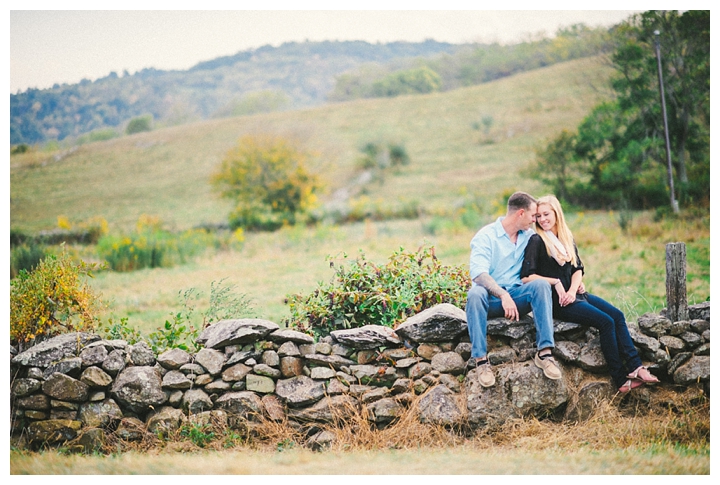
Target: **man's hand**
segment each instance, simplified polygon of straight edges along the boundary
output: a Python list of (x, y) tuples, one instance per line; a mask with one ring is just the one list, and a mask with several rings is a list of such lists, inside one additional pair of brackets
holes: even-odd
[(505, 313), (505, 318), (512, 320), (518, 321), (520, 317), (516, 304), (512, 298), (509, 293), (505, 292), (501, 298), (502, 305)]

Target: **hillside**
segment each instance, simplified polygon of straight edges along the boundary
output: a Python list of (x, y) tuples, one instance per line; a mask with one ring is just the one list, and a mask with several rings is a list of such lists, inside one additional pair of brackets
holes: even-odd
[[(382, 204), (414, 199), (426, 211), (452, 208), (464, 191), (493, 202), (504, 190), (520, 187), (530, 190), (538, 187), (525, 168), (533, 158), (535, 146), (564, 128), (573, 128), (601, 98), (603, 82), (611, 71), (597, 59), (591, 58), (557, 64), (476, 86), (440, 93), (354, 101), (306, 109), (204, 121), (83, 145), (74, 149), (56, 153), (33, 152), (11, 156), (11, 227), (30, 232), (54, 227), (61, 214), (76, 222), (100, 215), (114, 228), (131, 228), (141, 214), (155, 215), (177, 229), (225, 221), (230, 205), (214, 196), (207, 179), (241, 134), (267, 132), (293, 138), (304, 148), (317, 154), (312, 168), (323, 175), (328, 187), (323, 200), (330, 200), (334, 191), (349, 185), (358, 175), (355, 164), (361, 146), (371, 141), (390, 140), (404, 145), (412, 161), (407, 167), (366, 188), (366, 197)], [(485, 132), (481, 120), (492, 120)]]
[[(174, 126), (203, 119), (296, 109), (336, 101), (419, 92), (443, 91), (482, 83), (564, 61), (596, 55), (609, 47), (607, 30), (578, 24), (558, 31), (554, 38), (543, 38), (511, 45), (489, 44), (450, 44), (427, 40), (418, 43), (400, 42), (371, 44), (363, 41), (288, 42), (278, 47), (267, 46), (203, 62), (185, 71), (165, 71), (149, 68), (133, 74), (125, 73), (121, 76), (114, 72), (96, 81), (84, 80), (77, 84), (56, 86), (43, 90), (33, 89), (10, 95), (10, 144), (35, 144), (53, 140), (68, 143), (111, 138), (121, 133), (132, 118), (151, 115), (156, 127)], [(412, 72), (420, 68), (430, 71), (431, 82), (419, 81)]]
[(85, 80), (73, 85), (62, 84), (43, 90), (33, 89), (10, 95), (10, 115), (11, 143), (36, 143), (51, 139), (61, 140), (97, 129), (121, 126), (133, 117), (150, 113), (159, 125), (169, 126), (229, 113), (247, 95), (273, 96), (280, 99), (281, 108), (296, 108), (320, 104), (333, 87), (336, 75), (368, 62), (383, 64), (394, 60), (454, 53), (463, 46), (427, 40), (421, 43), (396, 42), (385, 44), (371, 44), (363, 41), (286, 43), (278, 47), (266, 46), (200, 63), (186, 71), (166, 71), (148, 68), (133, 74), (125, 73), (121, 76), (114, 72), (96, 81)]

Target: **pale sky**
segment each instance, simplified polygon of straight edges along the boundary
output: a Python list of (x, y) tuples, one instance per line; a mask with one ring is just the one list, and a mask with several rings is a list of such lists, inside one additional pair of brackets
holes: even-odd
[[(559, 27), (581, 22), (591, 26), (608, 26), (618, 23), (639, 10), (562, 10), (558, 2), (545, 2), (542, 7), (557, 9), (536, 11), (522, 10), (461, 10), (470, 3), (453, 0), (432, 3), (452, 10), (402, 10), (404, 4), (416, 9), (422, 8), (423, 2), (365, 1), (361, 6), (372, 10), (336, 10), (338, 2), (300, 2), (293, 4), (269, 0), (264, 2), (233, 2), (239, 8), (262, 8), (268, 10), (211, 10), (225, 8), (228, 2), (195, 2), (192, 7), (174, 3), (175, 8), (196, 8), (201, 5), (209, 10), (89, 10), (98, 6), (97, 2), (66, 2), (54, 3), (11, 0), (9, 13), (10, 35), (10, 94), (30, 88), (47, 88), (56, 83), (76, 83), (85, 78), (92, 80), (106, 76), (113, 71), (120, 75), (126, 70), (131, 74), (148, 67), (165, 70), (185, 70), (200, 62), (269, 44), (276, 46), (288, 41), (365, 40), (372, 43), (398, 41), (420, 42), (428, 38), (449, 43), (482, 42), (514, 42), (542, 32), (553, 35)], [(166, 8), (154, 1), (123, 2), (122, 9)], [(300, 4), (308, 10), (283, 10)], [(509, 9), (519, 2), (507, 1), (502, 4)], [(79, 10), (46, 10), (71, 7)], [(478, 6), (495, 4), (472, 2)]]

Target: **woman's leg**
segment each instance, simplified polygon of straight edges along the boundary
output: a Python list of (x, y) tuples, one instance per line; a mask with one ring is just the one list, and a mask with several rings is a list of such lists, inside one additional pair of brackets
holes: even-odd
[(626, 370), (626, 375), (642, 365), (642, 361), (630, 335), (623, 312), (605, 300), (595, 295), (587, 294), (587, 301), (596, 308), (610, 316), (613, 320), (615, 325), (615, 332), (619, 354), (621, 359), (625, 362)]
[(563, 307), (554, 307), (553, 312), (554, 318), (565, 321), (577, 323), (586, 326), (591, 326), (599, 329), (600, 337), (601, 349), (605, 358), (611, 377), (618, 388), (625, 382), (627, 373), (621, 359), (616, 334), (616, 327), (615, 322), (612, 317), (594, 306), (588, 301), (578, 300), (570, 305)]

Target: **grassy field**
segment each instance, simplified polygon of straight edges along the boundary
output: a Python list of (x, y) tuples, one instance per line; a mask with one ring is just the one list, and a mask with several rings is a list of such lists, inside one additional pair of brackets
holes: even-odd
[[(545, 190), (529, 176), (535, 148), (563, 128), (573, 128), (599, 99), (610, 70), (597, 59), (582, 59), (486, 84), (444, 93), (340, 103), (302, 111), (233, 118), (170, 128), (81, 146), (74, 151), (54, 154), (35, 152), (11, 156), (11, 228), (28, 231), (54, 228), (60, 215), (78, 223), (93, 217), (105, 217), (112, 232), (131, 231), (142, 213), (157, 217), (169, 228), (183, 230), (199, 224), (225, 222), (230, 206), (213, 193), (207, 179), (225, 153), (242, 134), (268, 132), (291, 137), (317, 155), (312, 164), (328, 185), (322, 202), (330, 201), (335, 190), (350, 186), (357, 175), (356, 162), (362, 145), (370, 141), (387, 140), (404, 144), (412, 163), (365, 187), (363, 197), (374, 203), (391, 205), (415, 200), (422, 213), (419, 219), (289, 228), (273, 233), (248, 234), (242, 251), (209, 251), (189, 264), (170, 268), (147, 269), (128, 273), (100, 272), (91, 283), (110, 303), (108, 316), (129, 317), (130, 324), (146, 331), (154, 329), (179, 308), (178, 293), (192, 287), (205, 295), (206, 302), (211, 282), (224, 280), (253, 301), (258, 315), (279, 323), (287, 314), (285, 295), (312, 291), (317, 282), (333, 277), (325, 257), (346, 253), (353, 259), (362, 248), (371, 260), (382, 263), (401, 246), (410, 251), (424, 244), (434, 245), (443, 264), (468, 264), (469, 242), (476, 230), (502, 212), (502, 196), (515, 189), (542, 195)], [(688, 297), (692, 304), (709, 298), (709, 212), (693, 218), (654, 222), (650, 213), (634, 214), (626, 232), (620, 231), (620, 214), (601, 212), (568, 214), (587, 268), (586, 281), (589, 290), (618, 304), (633, 318), (647, 311), (659, 311), (664, 305), (664, 244), (680, 240), (688, 243)], [(482, 210), (471, 224), (458, 221), (458, 208), (469, 201), (477, 201)], [(484, 116), (493, 117), (489, 131), (477, 127)]]

